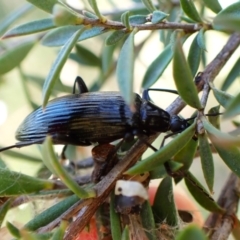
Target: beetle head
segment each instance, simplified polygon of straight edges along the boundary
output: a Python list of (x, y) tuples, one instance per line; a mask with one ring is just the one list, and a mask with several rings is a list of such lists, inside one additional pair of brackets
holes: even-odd
[(170, 129), (174, 134), (174, 132), (178, 133), (176, 132), (181, 132), (190, 126), (190, 125), (187, 120), (183, 119), (176, 115), (175, 115), (171, 117), (170, 125)]

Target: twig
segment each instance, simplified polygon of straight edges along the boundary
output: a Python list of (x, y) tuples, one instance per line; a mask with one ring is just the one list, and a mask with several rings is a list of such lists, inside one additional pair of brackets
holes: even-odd
[(220, 206), (226, 210), (226, 214), (222, 215), (216, 213), (212, 213), (208, 218), (205, 223), (204, 228), (209, 235), (211, 240), (227, 240), (235, 224), (235, 215), (237, 211), (238, 207), (239, 198), (238, 194), (240, 191), (240, 179), (233, 173), (231, 173), (223, 189), (222, 188), (221, 194), (217, 202)]

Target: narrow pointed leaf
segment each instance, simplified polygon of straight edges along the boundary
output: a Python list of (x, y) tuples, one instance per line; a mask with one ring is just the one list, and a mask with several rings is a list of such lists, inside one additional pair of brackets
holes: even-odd
[(209, 122), (204, 118), (200, 119), (202, 120), (204, 127), (210, 135), (211, 141), (216, 144), (223, 146), (228, 147), (232, 145), (239, 145), (240, 143), (240, 137), (236, 137), (227, 133), (222, 132), (218, 129), (215, 127)]
[(106, 41), (106, 45), (111, 45), (115, 44), (125, 37), (127, 34), (125, 30), (118, 30), (120, 31), (115, 31), (110, 35), (107, 37)]
[(157, 10), (155, 6), (153, 4), (151, 0), (142, 0), (143, 3), (148, 10), (149, 12), (153, 12), (153, 11)]
[(27, 3), (28, 4), (26, 4), (12, 12), (7, 16), (3, 19), (1, 20), (0, 31), (0, 35), (2, 35), (14, 22), (19, 20), (20, 18), (33, 9), (33, 7), (32, 5)]
[[(48, 33), (42, 38), (41, 43), (45, 46), (52, 47), (59, 46), (63, 46), (75, 32), (84, 27), (80, 26), (62, 26), (64, 27), (59, 27), (53, 30), (52, 30)], [(92, 27), (94, 28), (87, 29), (81, 34), (78, 40), (79, 41), (80, 41), (97, 36), (98, 35), (105, 33), (107, 30), (106, 30), (102, 27)]]
[(6, 50), (0, 57), (0, 75), (3, 74), (4, 74), (10, 71), (19, 65), (28, 54), (33, 47), (35, 43), (35, 41), (28, 41), (30, 42), (25, 42), (21, 44)]
[(193, 175), (189, 172), (188, 173), (186, 178), (185, 176), (185, 182), (187, 187), (191, 194), (198, 203), (204, 208), (209, 211), (214, 212), (223, 213), (224, 211), (211, 197), (207, 191)]
[(233, 172), (239, 177), (240, 177), (240, 153), (239, 148), (234, 146), (227, 148), (222, 147), (212, 142), (219, 155), (225, 163), (231, 170)]
[(147, 89), (155, 83), (160, 77), (163, 73), (166, 68), (169, 64), (171, 60), (173, 55), (171, 47), (171, 44), (165, 47), (165, 48), (155, 60), (151, 63), (146, 72), (144, 77), (142, 85), (143, 89)]
[(83, 20), (83, 16), (79, 14), (78, 15), (66, 6), (66, 7), (59, 4), (55, 4), (53, 8), (53, 21), (56, 26), (73, 25), (78, 25), (82, 24)]
[(145, 15), (133, 15), (135, 16), (130, 16), (129, 19), (130, 24), (143, 24), (147, 22), (147, 16)]
[(149, 202), (150, 201), (145, 201), (142, 206), (140, 214), (141, 215), (142, 225), (149, 240), (157, 240), (156, 232), (155, 230), (155, 226), (156, 226), (153, 214), (151, 206)]
[(234, 65), (230, 71), (228, 75), (224, 81), (222, 86), (221, 89), (221, 90), (225, 91), (229, 88), (236, 78), (240, 76), (240, 58), (239, 58)]
[(58, 240), (63, 239), (66, 229), (68, 225), (69, 224), (67, 220), (62, 220), (59, 228), (56, 229), (51, 239), (52, 240)]
[(97, 5), (97, 1), (95, 0), (88, 0), (88, 1), (90, 5), (94, 11), (95, 13), (102, 22), (105, 22), (107, 19), (104, 17), (102, 15), (99, 10)]
[(196, 22), (202, 22), (201, 18), (198, 13), (196, 9), (192, 0), (180, 0), (181, 5), (184, 12), (187, 16)]
[(191, 224), (193, 225), (185, 226), (187, 227), (180, 231), (179, 232), (176, 237), (176, 240), (184, 240), (188, 239), (201, 240), (208, 240), (208, 238), (205, 233), (204, 233), (202, 229), (201, 230), (198, 226)]
[(138, 163), (127, 171), (126, 173), (131, 175), (145, 172), (153, 170), (157, 167), (161, 165), (168, 160), (183, 148), (190, 140), (193, 136), (195, 132), (195, 124), (193, 124), (183, 132), (181, 133), (169, 143), (158, 151), (153, 154), (144, 160)]
[[(186, 172), (191, 166), (195, 155), (198, 144), (198, 141), (196, 140), (191, 139), (174, 157), (174, 161), (178, 163), (179, 164), (180, 162), (183, 166), (182, 167), (177, 170), (180, 170), (182, 172)], [(174, 178), (176, 184), (182, 180), (183, 176), (179, 176)], [(175, 171), (171, 166), (171, 170), (174, 172)]]
[(126, 225), (123, 231), (121, 238), (121, 240), (130, 240), (130, 235), (129, 237), (130, 233), (128, 225)]
[(204, 37), (205, 30), (202, 28), (197, 35), (197, 42), (199, 47), (204, 51), (206, 51), (206, 46), (205, 35)]
[(111, 196), (110, 207), (110, 217), (111, 229), (112, 239), (115, 240), (120, 239), (122, 234), (121, 231), (121, 225), (120, 218), (119, 214), (115, 211), (114, 204), (115, 203), (114, 200), (114, 195), (112, 192)]
[(213, 23), (213, 28), (217, 30), (224, 31), (240, 31), (240, 13), (239, 15), (240, 7), (240, 3), (239, 1), (237, 2), (232, 4), (218, 13), (218, 15), (214, 18)]
[(199, 46), (198, 41), (198, 35), (196, 35), (190, 47), (190, 48), (187, 60), (189, 66), (191, 70), (192, 76), (195, 76), (198, 70), (200, 63), (201, 56), (202, 50)]
[(125, 25), (128, 30), (132, 30), (130, 29), (132, 28), (129, 21), (129, 11), (125, 12), (121, 15), (121, 20), (124, 25)]
[(53, 150), (51, 138), (47, 137), (43, 144), (43, 152), (42, 150), (43, 156), (43, 160), (46, 166), (56, 174), (68, 188), (74, 192), (79, 198), (85, 198), (94, 197), (95, 194), (93, 190), (91, 191), (87, 191), (78, 185), (71, 177), (66, 170), (62, 167)]
[(18, 239), (21, 239), (21, 235), (19, 229), (9, 222), (8, 221), (6, 225), (7, 227), (7, 228), (12, 235)]
[(240, 94), (237, 95), (237, 96), (233, 98), (227, 103), (226, 107), (226, 111), (225, 111), (223, 116), (224, 118), (228, 118), (233, 117), (240, 114)]
[(213, 158), (211, 150), (206, 134), (202, 134), (198, 136), (199, 140), (199, 147), (201, 162), (203, 172), (205, 180), (209, 189), (211, 193), (213, 193), (214, 177), (214, 167)]
[(152, 20), (150, 21), (154, 24), (156, 24), (160, 22), (169, 16), (169, 14), (167, 14), (161, 11), (157, 10), (158, 11), (154, 11), (152, 15)]
[(71, 51), (78, 39), (80, 35), (81, 35), (85, 28), (82, 28), (74, 33), (73, 35), (60, 51), (55, 61), (52, 66), (50, 71), (47, 77), (43, 87), (43, 108), (45, 107), (47, 103), (51, 93), (52, 89), (53, 88), (55, 83), (59, 78), (60, 73)]
[(177, 41), (174, 52), (173, 61), (173, 74), (176, 86), (179, 93), (179, 94), (186, 103), (192, 107), (197, 109), (201, 109), (202, 107), (198, 97), (198, 93), (197, 92), (196, 87), (193, 81), (193, 76), (185, 58), (182, 47), (180, 41)]
[(133, 30), (128, 37), (124, 43), (120, 52), (117, 64), (116, 74), (117, 72), (118, 85), (120, 89), (120, 91), (125, 100), (127, 104), (133, 107), (133, 82), (134, 62), (134, 40), (135, 30)]
[(79, 201), (79, 197), (75, 196), (77, 195), (73, 195), (69, 197), (68, 197), (45, 210), (36, 216), (25, 225), (24, 228), (29, 229), (27, 230), (33, 231), (37, 230), (37, 229), (46, 225), (53, 221), (60, 216), (72, 206), (77, 202)]
[(217, 13), (221, 11), (222, 9), (221, 5), (220, 5), (218, 0), (203, 0), (204, 4), (215, 13)]
[(101, 60), (92, 52), (86, 48), (82, 46), (79, 44), (78, 44), (74, 47), (76, 47), (76, 53), (80, 62), (85, 65), (91, 66), (95, 66), (100, 67), (101, 65)]
[(13, 200), (10, 198), (5, 202), (4, 203), (3, 205), (1, 202), (0, 211), (0, 227), (2, 227), (3, 222), (6, 215), (11, 206), (11, 204)]
[(233, 98), (234, 97), (229, 94), (214, 87), (215, 86), (211, 83), (212, 84), (209, 84), (213, 92), (215, 97), (219, 104), (225, 108), (227, 107)]
[(35, 33), (44, 31), (55, 28), (55, 24), (54, 24), (52, 19), (50, 18), (45, 18), (47, 19), (43, 19), (30, 22), (17, 26), (11, 29), (5, 33), (2, 37), (2, 39), (4, 39), (12, 37), (21, 36)]
[(170, 176), (166, 176), (161, 182), (157, 190), (154, 201), (153, 206), (153, 211), (157, 220), (158, 223), (166, 222), (167, 224), (168, 225), (173, 226), (177, 226), (178, 224), (178, 220), (176, 207), (174, 201), (173, 190), (172, 183), (172, 179)]
[(57, 3), (58, 3), (58, 0), (44, 0), (38, 1), (40, 0), (26, 0), (29, 2), (34, 5), (38, 8), (40, 8), (40, 9), (49, 13), (52, 13), (53, 6)]
[(12, 196), (17, 196), (23, 194), (27, 194), (40, 191), (46, 189), (51, 189), (55, 186), (53, 182), (49, 180), (45, 180), (32, 177), (29, 176), (21, 173), (15, 172), (9, 170), (4, 168), (0, 168), (0, 183), (1, 181), (0, 188), (0, 196), (5, 196), (3, 197)]

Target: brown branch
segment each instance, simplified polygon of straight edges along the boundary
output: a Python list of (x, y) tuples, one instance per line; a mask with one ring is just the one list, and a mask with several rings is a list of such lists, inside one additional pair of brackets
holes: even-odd
[[(187, 32), (194, 32), (199, 31), (202, 27), (202, 25), (197, 23), (195, 24), (182, 23), (170, 22), (159, 22), (161, 23), (154, 24), (150, 23), (146, 24), (131, 24), (132, 29), (133, 28), (137, 28), (139, 30), (150, 30), (169, 29), (173, 30), (180, 29), (181, 29)], [(83, 20), (80, 24), (92, 26), (97, 27), (103, 27), (104, 29), (119, 30), (125, 30), (127, 31), (126, 27), (123, 23), (116, 21), (108, 20), (105, 22), (103, 22), (98, 19), (96, 19), (84, 17), (82, 20)], [(208, 29), (212, 29), (211, 25), (205, 25)]]
[(226, 210), (226, 214), (222, 215), (216, 213), (212, 213), (207, 219), (204, 226), (205, 231), (210, 235), (210, 239), (213, 240), (227, 240), (235, 224), (236, 219), (235, 215), (237, 211), (238, 207), (239, 200), (240, 184), (240, 179), (233, 173), (231, 173), (224, 187), (221, 192), (221, 194), (217, 202), (220, 206)]

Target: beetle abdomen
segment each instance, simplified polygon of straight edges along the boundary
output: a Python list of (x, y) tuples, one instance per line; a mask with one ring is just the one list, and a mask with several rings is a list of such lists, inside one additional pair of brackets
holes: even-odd
[[(124, 137), (125, 133), (131, 130), (133, 119), (133, 114), (122, 98), (119, 92), (92, 92), (90, 93), (76, 94), (64, 96), (53, 100), (49, 102), (45, 109), (39, 108), (27, 116), (16, 132), (16, 138), (21, 141), (26, 141), (33, 140), (42, 142), (47, 135), (51, 135), (54, 143), (84, 145), (89, 145), (93, 142), (108, 143), (114, 140), (119, 139)], [(136, 94), (136, 102), (141, 104), (141, 98)]]

